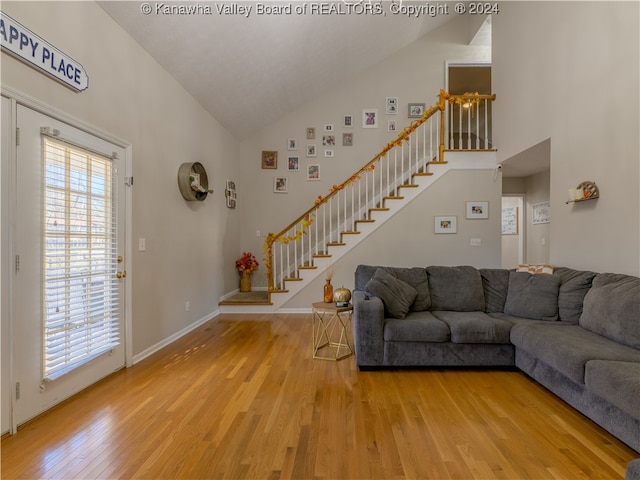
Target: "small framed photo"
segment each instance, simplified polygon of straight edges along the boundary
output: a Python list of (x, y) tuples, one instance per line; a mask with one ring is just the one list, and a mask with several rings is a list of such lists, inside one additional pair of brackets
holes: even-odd
[(457, 234), (457, 216), (434, 216), (434, 234)]
[(424, 113), (425, 109), (425, 103), (409, 103), (408, 106), (408, 117), (411, 118), (421, 118)]
[(314, 144), (307, 144), (306, 149), (306, 156), (309, 157), (316, 157), (317, 155), (316, 145)]
[(262, 169), (277, 169), (278, 151), (262, 151)]
[(396, 97), (387, 97), (386, 100), (386, 113), (389, 114), (397, 114), (398, 112), (398, 98)]
[(325, 150), (324, 153), (324, 157), (334, 157), (334, 150)]
[(377, 109), (364, 109), (362, 115), (362, 128), (378, 128), (378, 113)]
[(353, 133), (349, 132), (347, 133), (343, 133), (342, 138), (342, 145), (345, 146), (353, 146)]
[(226, 202), (226, 206), (233, 209), (236, 208), (237, 200), (237, 195), (235, 182), (231, 180), (227, 180), (226, 183), (225, 194)]
[(288, 178), (286, 177), (274, 177), (274, 193), (288, 193)]
[(287, 166), (287, 170), (290, 171), (299, 171), (299, 157), (297, 156), (289, 156), (288, 159)]
[(292, 151), (298, 150), (297, 149), (297, 140), (294, 138), (289, 138), (287, 141), (287, 150)]
[(387, 123), (389, 132), (393, 132), (397, 131), (397, 122), (394, 120), (389, 120)]
[(335, 146), (335, 135), (323, 135), (323, 139), (322, 144), (323, 146), (327, 146), (331, 147)]
[(349, 128), (353, 127), (353, 116), (351, 115), (344, 115), (343, 120), (343, 127), (348, 128)]
[(483, 201), (467, 201), (466, 204), (466, 219), (489, 219), (489, 202)]
[(332, 124), (325, 124), (324, 127), (324, 132), (333, 132), (334, 130), (334, 125)]
[(307, 180), (312, 181), (320, 180), (320, 165), (316, 164), (311, 164), (307, 166)]
[(306, 138), (309, 139), (314, 139), (316, 138), (315, 127), (308, 127), (306, 130)]
[(550, 202), (548, 201), (532, 205), (532, 224), (539, 224), (550, 223)]

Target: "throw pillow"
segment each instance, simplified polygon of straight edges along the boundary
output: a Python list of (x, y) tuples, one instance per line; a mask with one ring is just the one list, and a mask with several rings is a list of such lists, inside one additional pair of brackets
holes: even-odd
[(520, 317), (538, 320), (554, 321), (558, 321), (558, 296), (561, 279), (554, 275), (536, 275), (528, 273), (512, 271), (509, 277), (509, 285), (504, 309), (504, 313)]
[(518, 272), (527, 272), (533, 274), (553, 274), (553, 266), (546, 264), (533, 265), (527, 264), (519, 264), (516, 270)]
[(392, 317), (402, 319), (406, 317), (417, 295), (417, 290), (410, 285), (396, 278), (382, 269), (378, 269), (374, 275), (365, 286), (365, 291), (371, 295), (379, 297), (382, 301), (388, 314)]

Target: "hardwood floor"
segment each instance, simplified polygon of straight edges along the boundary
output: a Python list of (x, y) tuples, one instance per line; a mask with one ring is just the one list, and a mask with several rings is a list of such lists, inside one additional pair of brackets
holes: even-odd
[(245, 478), (266, 479), (469, 479), (476, 478), (521, 479), (623, 479), (627, 462), (639, 455), (518, 371), (432, 369), (358, 372), (354, 356), (338, 362), (311, 359), (311, 315), (236, 316), (227, 314), (211, 321), (136, 366), (113, 375), (28, 424), (15, 436), (2, 439), (2, 479), (241, 479)]

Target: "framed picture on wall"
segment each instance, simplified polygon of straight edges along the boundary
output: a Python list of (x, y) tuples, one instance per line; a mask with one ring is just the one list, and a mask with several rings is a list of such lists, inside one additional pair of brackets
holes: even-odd
[(287, 141), (287, 150), (292, 151), (298, 150), (297, 149), (297, 140), (294, 138), (289, 138)]
[(274, 180), (274, 193), (288, 193), (288, 178), (286, 177), (275, 177)]
[(483, 201), (467, 201), (466, 204), (466, 219), (489, 219), (489, 202)]
[(306, 138), (309, 139), (315, 139), (315, 127), (308, 127), (306, 130)]
[(408, 117), (411, 118), (421, 118), (424, 113), (425, 109), (425, 103), (409, 103), (408, 106)]
[(439, 234), (453, 234), (457, 233), (457, 216), (434, 216), (434, 233)]
[(378, 113), (377, 109), (364, 109), (362, 115), (362, 128), (378, 128)]
[(540, 203), (532, 205), (532, 224), (539, 224), (550, 223), (550, 201)]
[(278, 151), (262, 151), (262, 169), (277, 169)]
[(306, 147), (306, 156), (309, 157), (316, 157), (317, 155), (316, 145), (314, 144), (308, 144)]
[(502, 210), (502, 235), (518, 235), (518, 207), (503, 207)]
[(342, 138), (342, 145), (345, 146), (353, 146), (353, 133), (349, 132), (347, 133), (343, 133)]
[(316, 164), (311, 164), (307, 166), (307, 180), (314, 181), (316, 180), (320, 180), (320, 165)]
[(387, 97), (386, 100), (386, 113), (389, 114), (397, 114), (398, 112), (398, 98), (396, 97)]
[(351, 115), (344, 115), (343, 120), (343, 127), (348, 128), (349, 128), (353, 127), (353, 116)]
[(287, 166), (287, 170), (290, 171), (299, 171), (299, 157), (297, 156), (289, 156), (288, 159)]

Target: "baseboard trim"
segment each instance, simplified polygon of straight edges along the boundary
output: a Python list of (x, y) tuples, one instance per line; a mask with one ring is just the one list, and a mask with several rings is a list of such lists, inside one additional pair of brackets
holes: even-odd
[(212, 313), (206, 316), (189, 325), (181, 330), (150, 347), (139, 353), (133, 356), (133, 365), (138, 363), (187, 334), (209, 321), (215, 318), (221, 314), (220, 310), (218, 309)]

